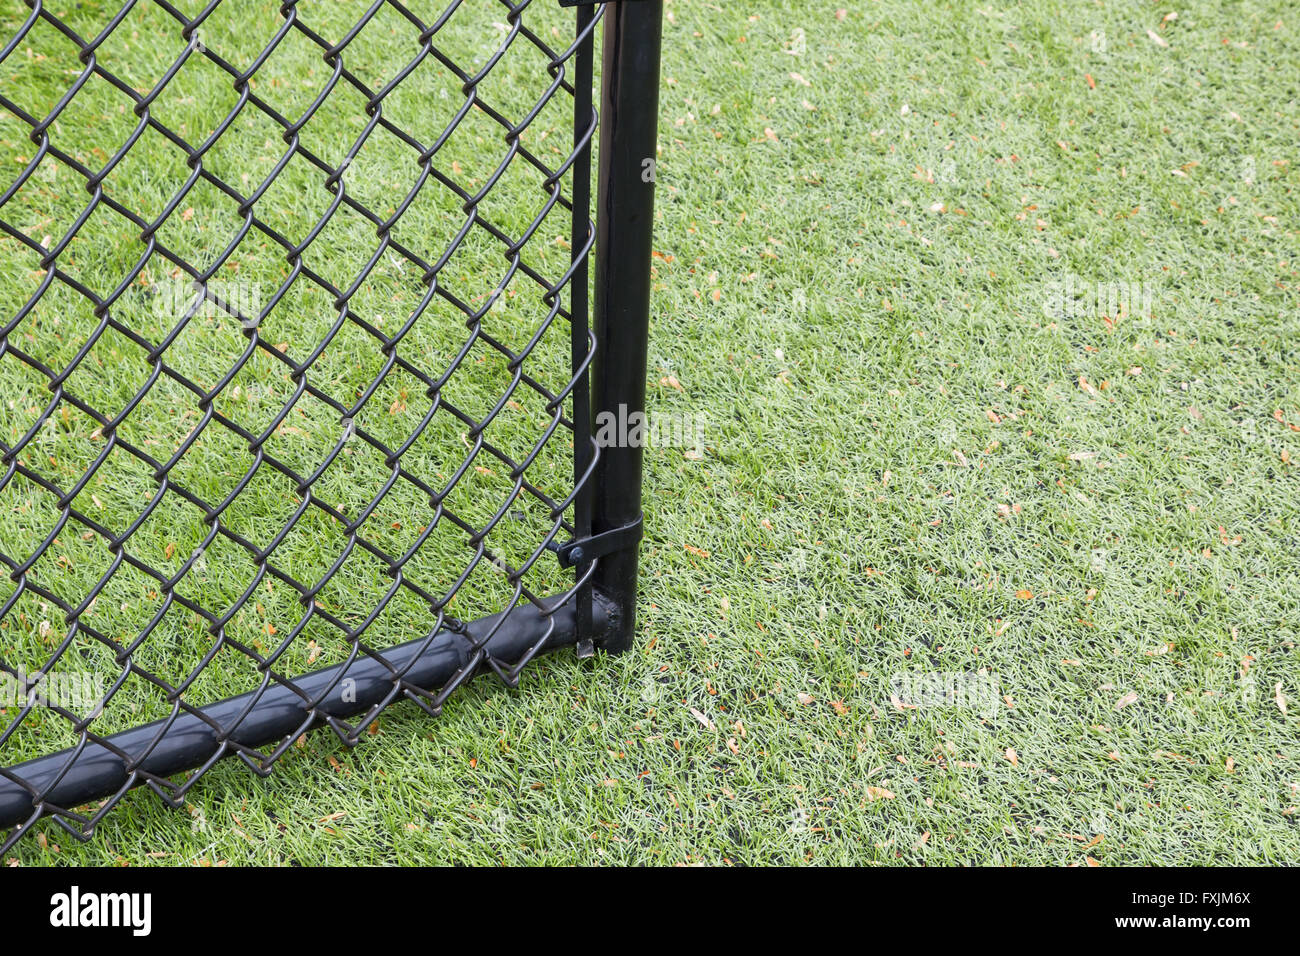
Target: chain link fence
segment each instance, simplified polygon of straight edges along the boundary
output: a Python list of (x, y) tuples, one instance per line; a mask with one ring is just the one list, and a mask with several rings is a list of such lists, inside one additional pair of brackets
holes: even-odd
[[(640, 180), (641, 158), (654, 155), (659, 2), (572, 6), (551, 0), (378, 0), (25, 2), (0, 12), (0, 155), (6, 160), (0, 214), (0, 644), (0, 828), (3, 849), (47, 816), (81, 838), (132, 788), (145, 784), (175, 806), (215, 762), (231, 755), (265, 775), (305, 731), (326, 725), (350, 746), (389, 704), (408, 699), (432, 714), (471, 676), (489, 670), (512, 687), (535, 655), (561, 646), (622, 648), (630, 637), (640, 499), (640, 449), (598, 449), (591, 435), (593, 407), (643, 403), (651, 188)], [(605, 35), (599, 151), (593, 97), (597, 25)], [(599, 153), (599, 231), (592, 221), (593, 159)]]

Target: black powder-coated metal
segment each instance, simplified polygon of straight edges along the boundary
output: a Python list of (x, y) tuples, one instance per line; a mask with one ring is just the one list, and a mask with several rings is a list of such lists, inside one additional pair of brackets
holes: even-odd
[[(662, 0), (557, 1), (576, 8), (572, 42), (560, 49), (529, 26), (529, 10), (557, 0), (501, 0), (506, 36), (482, 69), (465, 70), (438, 47), (440, 30), (462, 4), (454, 0), (434, 23), (426, 23), (400, 0), (372, 0), (337, 44), (312, 30), (308, 0), (284, 0), (275, 37), (245, 71), (199, 42), (199, 27), (224, 0), (213, 0), (192, 20), (166, 0), (126, 0), (97, 37), (80, 36), (46, 0), (25, 0), (29, 10), (11, 38), (0, 37), (0, 64), (29, 45), (37, 23), (77, 47), (83, 68), (47, 115), (32, 115), (0, 89), (0, 107), (30, 129), (20, 172), (0, 196), (0, 235), (29, 259), (0, 265), (40, 276), (39, 289), (0, 326), (0, 361), (20, 363), (50, 391), (37, 422), (17, 438), (0, 433), (0, 492), (20, 479), (55, 503), (60, 518), (33, 552), (10, 554), (0, 540), (0, 564), (17, 590), (0, 599), (0, 675), (32, 686), (4, 643), (5, 619), (28, 598), (48, 603), (65, 632), (42, 665), (46, 673), (67, 664), (78, 640), (108, 651), (119, 670), (97, 707), (79, 713), (39, 700), (0, 710), (0, 829), (0, 853), (46, 818), (85, 840), (128, 790), (145, 784), (175, 807), (217, 761), (235, 754), (257, 774), (267, 774), (304, 731), (327, 726), (350, 746), (388, 705), (408, 699), (433, 715), (462, 683), (487, 670), (512, 687), (534, 656), (561, 648), (625, 650), (633, 634), (641, 491), (641, 448), (597, 447), (592, 420), (601, 409), (644, 408), (653, 181), (643, 174), (654, 157)], [(248, 350), (218, 385), (208, 390), (180, 373), (169, 351), (199, 309), (193, 304), (172, 332), (156, 342), (120, 321), (114, 310), (150, 262), (196, 283), (202, 299), (243, 324)], [(341, 399), (316, 386), (309, 373), (324, 344), (300, 361), (261, 336), (260, 325), (295, 281), (330, 295), (339, 313), (329, 338), (348, 323), (370, 336), (385, 360), (383, 373), (357, 396)], [(135, 553), (133, 535), (163, 501), (200, 511), (208, 528), (202, 550), (219, 541), (246, 553), (253, 584), (232, 604), (210, 607), (183, 587), (199, 553), (168, 574)], [(517, 351), (492, 335), (487, 304), (462, 301), (441, 273), (472, 224), (498, 243), (506, 261), (497, 295), (515, 275), (531, 282), (545, 308), (534, 339)], [(389, 554), (367, 534), (367, 518), (399, 481), (427, 497), (429, 529), (441, 522), (464, 533), (465, 567), (448, 592), (427, 589), (411, 570), (420, 541), (404, 554)], [(156, 98), (193, 55), (225, 73), (240, 102), (208, 138), (197, 144), (156, 116)], [(129, 102), (139, 127), (98, 169), (78, 159), (59, 120), (87, 82), (110, 84)], [(453, 72), (469, 99), (436, 139), (425, 142), (384, 115), (385, 100), (425, 59)], [(122, 204), (109, 176), (146, 131), (185, 153), (189, 173), (184, 182), (163, 183), (173, 196), (153, 220)], [(142, 248), (136, 268), (108, 291), (93, 289), (66, 268), (71, 240), (101, 208), (125, 220)], [(197, 183), (221, 193), (243, 221), (238, 237), (214, 261), (190, 262), (163, 242), (164, 227)], [(140, 42), (176, 45), (176, 61), (147, 91), (106, 67), (100, 48), (137, 7), (149, 4), (174, 21), (174, 32)], [(82, 177), (89, 202), (75, 222), (52, 239), (5, 218), (5, 207), (49, 161)], [(377, 129), (408, 147), (419, 181), (389, 214), (370, 208), (349, 191), (344, 171)], [(286, 151), (262, 185), (223, 181), (204, 160), (244, 109), (280, 127)], [(327, 85), (301, 117), (283, 116), (251, 80), (294, 31), (319, 49)], [(247, 235), (283, 253), (292, 273), (257, 315), (245, 315), (207, 287)], [(247, 358), (260, 351), (287, 373), (297, 389), (266, 432), (251, 431), (224, 413), (218, 399)], [(69, 292), (92, 314), (85, 345), (67, 367), (49, 366), (25, 347), (24, 322), (52, 286)], [(79, 391), (75, 367), (109, 330), (140, 350), (151, 370), (148, 382), (124, 409)], [(209, 501), (178, 478), (177, 468), (203, 430), (221, 428), (244, 443), (256, 461), (225, 501)], [(111, 454), (143, 465), (158, 487), (125, 531), (104, 525), (77, 498)], [(121, 426), (160, 380), (180, 391), (201, 413), (190, 438), (161, 458), (126, 436)], [(267, 441), (298, 403), (310, 397), (348, 428), (319, 469), (302, 474), (277, 457)], [(393, 227), (427, 181), (455, 193), (471, 220), (440, 257), (427, 257), (401, 240)], [(353, 420), (394, 369), (418, 382), (434, 405), (414, 435), (392, 448)], [(384, 332), (359, 309), (357, 293), (383, 256), (401, 259), (422, 277), (425, 298), (395, 334)], [(377, 89), (348, 68), (349, 47), (381, 10), (405, 21), (420, 50), (390, 82)], [(181, 684), (169, 682), (138, 659), (169, 607), (194, 616), (210, 634), (213, 648)], [(550, 79), (545, 95), (524, 118), (507, 118), (480, 94), (480, 87), (512, 42), (539, 55)], [(247, 539), (224, 519), (260, 469), (290, 481), (301, 503), (269, 545)], [(110, 578), (122, 568), (141, 574), (164, 599), (163, 611), (137, 634), (101, 633), (87, 613)], [(287, 236), (260, 215), (259, 199), (292, 159), (313, 166), (334, 199)], [(488, 183), (461, 183), (437, 155), (472, 107), (502, 128), (505, 158)], [(313, 493), (349, 439), (380, 455), (392, 475), (358, 516)], [(101, 452), (70, 486), (43, 473), (33, 440), (69, 410), (94, 421)], [(300, 582), (283, 564), (279, 546), (311, 507), (344, 530), (347, 550), (321, 579)], [(339, 165), (308, 149), (300, 134), (337, 85), (365, 98), (364, 128)], [(428, 369), (401, 342), (435, 298), (463, 314), (468, 341), (449, 369)], [(447, 382), (473, 373), (465, 358), (475, 344), (507, 359), (515, 381), (483, 418), (460, 410), (442, 391)], [(358, 275), (313, 265), (312, 246), (339, 208), (366, 220), (375, 237), (374, 256)], [(269, 650), (238, 642), (225, 627), (270, 582), (296, 590), (302, 620), (287, 619)], [(59, 534), (96, 541), (112, 555), (111, 567), (91, 592), (68, 600), (48, 578)], [(542, 177), (541, 213), (521, 234), (495, 223), (482, 204), (510, 162)], [(325, 608), (316, 597), (353, 551), (379, 563), (393, 583), (343, 616)], [(436, 413), (454, 418), (470, 451), (445, 485), (432, 484), (410, 450)], [(515, 457), (493, 444), (488, 430), (516, 390), (544, 405), (550, 424), (530, 454)], [(485, 523), (465, 520), (448, 499), (479, 456), (515, 481), (512, 493)], [(528, 559), (512, 567), (489, 544), (516, 497), (544, 506), (551, 524)], [(145, 682), (165, 703), (170, 716), (121, 732), (98, 732), (96, 722), (127, 680)], [(447, 606), (485, 561), (506, 576), (514, 595), (503, 611), (468, 622), (454, 618)], [(285, 672), (284, 655), (310, 620), (335, 629), (349, 649), (345, 662), (297, 676)], [(366, 629), (400, 590), (425, 604), (424, 637), (394, 646), (371, 646)], [(258, 675), (256, 690), (213, 703), (191, 700), (190, 687), (219, 654), (236, 655)], [(14, 764), (4, 747), (37, 709), (63, 720), (76, 745)], [(553, 207), (569, 216), (570, 267), (559, 277), (544, 276), (522, 257)], [(543, 154), (524, 145), (520, 136), (555, 97), (573, 104), (573, 135), (566, 154)], [(569, 325), (569, 381), (549, 386), (529, 371), (534, 346), (554, 323)], [(544, 444), (572, 442), (572, 484), (550, 495), (529, 472)], [(550, 553), (565, 550), (560, 567), (573, 568), (571, 588), (546, 598), (529, 590), (527, 573)], [(592, 102), (594, 39), (603, 18), (604, 44), (596, 224), (591, 223), (591, 167), (599, 115)], [(595, 248), (595, 308), (589, 324), (588, 267)]]
[[(156, 779), (207, 766), (225, 757), (242, 755), (259, 774), (269, 769), (279, 751), (264, 759), (256, 749), (276, 742), (286, 746), (302, 734), (324, 724), (347, 728), (347, 740), (356, 744), (359, 730), (341, 722), (379, 710), (389, 702), (395, 674), (411, 686), (439, 688), (478, 659), (519, 660), (539, 645), (549, 652), (575, 644), (578, 636), (573, 600), (545, 616), (530, 604), (470, 623), (463, 634), (444, 630), (430, 643), (414, 641), (384, 650), (383, 660), (365, 658), (298, 677), (291, 684), (274, 684), (254, 703), (252, 694), (238, 696), (180, 715), (173, 721), (158, 721), (107, 737), (76, 752), (57, 753), (9, 768), (26, 786), (0, 778), (0, 827), (17, 826), (39, 817), (34, 797), (65, 806), (78, 806)], [(596, 634), (609, 625), (606, 604), (598, 595), (594, 601)], [(180, 793), (159, 792), (171, 803), (183, 802), (184, 787)]]
[[(649, 316), (662, 13), (662, 0), (613, 4), (605, 11), (604, 80), (601, 102), (601, 160), (598, 185), (596, 293), (594, 317), (595, 336), (602, 346), (592, 372), (595, 414), (605, 413), (621, 420), (644, 410)], [(642, 521), (642, 446), (626, 443), (601, 449), (595, 472), (593, 534), (599, 535)], [(594, 585), (618, 607), (617, 618), (602, 647), (611, 653), (626, 650), (633, 643), (638, 569), (638, 549), (633, 545), (600, 560)]]

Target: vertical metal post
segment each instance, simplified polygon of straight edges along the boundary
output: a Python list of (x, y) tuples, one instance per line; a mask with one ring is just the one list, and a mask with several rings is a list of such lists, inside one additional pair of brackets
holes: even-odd
[[(581, 257), (570, 281), (571, 353), (572, 369), (581, 369), (589, 353), (589, 256), (586, 251), (591, 240), (591, 187), (592, 127), (597, 121), (592, 102), (595, 39), (592, 33), (595, 10), (593, 6), (581, 6), (576, 9), (575, 40), (588, 35), (575, 54), (573, 144), (578, 153), (573, 168), (573, 203), (571, 227), (571, 249), (573, 257)], [(590, 428), (592, 422), (589, 376), (580, 374), (571, 393), (574, 427), (574, 478), (577, 494), (574, 504), (574, 534), (577, 539), (590, 538), (592, 491), (591, 483), (582, 483), (591, 463)], [(576, 650), (581, 659), (594, 655), (592, 632), (593, 601), (591, 587), (582, 587), (576, 593)], [(579, 580), (587, 568), (579, 564), (576, 574)]]
[[(622, 423), (635, 413), (644, 415), (654, 191), (663, 0), (607, 3), (604, 13), (603, 58), (597, 210), (597, 246), (594, 323), (597, 347), (593, 363), (593, 409), (598, 418), (606, 412)], [(595, 472), (592, 533), (598, 535), (634, 524), (641, 519), (642, 448), (622, 441), (601, 448)], [(638, 554), (634, 537), (628, 546), (600, 558), (593, 584), (614, 606), (613, 623), (600, 646), (616, 653), (631, 647), (635, 626)]]

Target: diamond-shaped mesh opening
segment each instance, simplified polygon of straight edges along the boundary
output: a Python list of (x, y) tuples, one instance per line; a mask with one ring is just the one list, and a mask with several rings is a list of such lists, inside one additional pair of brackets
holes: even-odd
[[(0, 12), (0, 151), (5, 171), (0, 205), (0, 680), (0, 800), (25, 791), (33, 820), (49, 815), (80, 836), (131, 786), (146, 783), (174, 801), (219, 757), (236, 753), (263, 772), (304, 728), (324, 721), (350, 742), (379, 706), (410, 697), (432, 710), (472, 671), (489, 665), (512, 682), (518, 662), (483, 657), (482, 618), (524, 605), (550, 616), (575, 587), (575, 573), (539, 556), (580, 527), (573, 450), (591, 439), (574, 421), (572, 337), (586, 335), (587, 316), (571, 312), (573, 285), (587, 280), (572, 239), (574, 176), (588, 174), (574, 151), (576, 63), (591, 54), (591, 14), (578, 14), (585, 40), (575, 44), (573, 12), (540, 0), (506, 3), (138, 0), (52, 5), (31, 0)], [(20, 764), (67, 750), (117, 754), (124, 769), (114, 797), (78, 808), (53, 799), (56, 774), (26, 778)], [(457, 636), (455, 674), (441, 689), (406, 680), (412, 656), (384, 657), (447, 632)], [(387, 689), (349, 724), (332, 709), (342, 684), (311, 675), (375, 664)], [(161, 738), (179, 726), (209, 728), (219, 746), (199, 767), (148, 768)], [(280, 739), (247, 744), (248, 715), (262, 702), (300, 706), (303, 724)], [(244, 694), (235, 709), (210, 706)]]

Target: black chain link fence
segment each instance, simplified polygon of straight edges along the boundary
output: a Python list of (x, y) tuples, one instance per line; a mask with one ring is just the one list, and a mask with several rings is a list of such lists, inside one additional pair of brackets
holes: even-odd
[(389, 703), (409, 699), (434, 715), (460, 683), (487, 669), (511, 685), (539, 651), (600, 641), (621, 614), (594, 584), (602, 555), (635, 542), (622, 528), (590, 544), (601, 453), (592, 441), (588, 370), (600, 345), (589, 326), (595, 27), (612, 6), (563, 7), (554, 0), (378, 0), (25, 2), (0, 14), (0, 149), (7, 185), (0, 200), (0, 563), (0, 824), (3, 849), (46, 816), (83, 838), (131, 787), (146, 784), (175, 806), (217, 760), (234, 754), (263, 775), (305, 731), (325, 724), (350, 745)]

